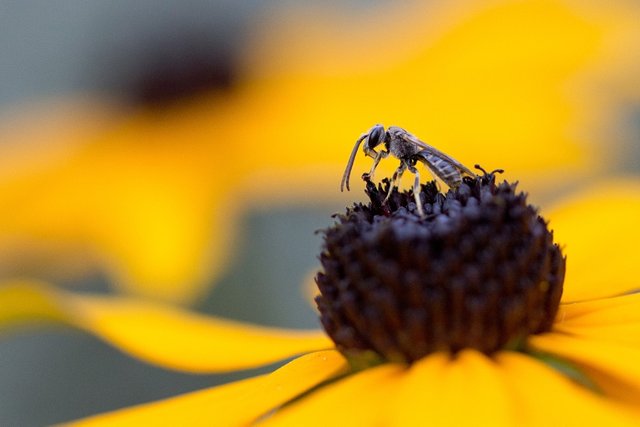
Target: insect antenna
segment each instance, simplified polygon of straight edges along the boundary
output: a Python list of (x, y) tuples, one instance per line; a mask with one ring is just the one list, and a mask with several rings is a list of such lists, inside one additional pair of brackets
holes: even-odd
[(340, 188), (342, 193), (346, 184), (346, 190), (350, 191), (349, 184), (349, 179), (350, 175), (357, 153), (359, 147), (361, 143), (365, 138), (369, 136), (369, 132), (359, 137), (355, 144), (353, 149), (350, 155), (345, 171), (343, 175)]

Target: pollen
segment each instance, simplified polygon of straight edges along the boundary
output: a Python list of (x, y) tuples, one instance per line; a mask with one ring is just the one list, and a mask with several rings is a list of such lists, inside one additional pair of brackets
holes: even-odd
[(549, 331), (557, 313), (563, 285), (566, 260), (547, 225), (534, 206), (528, 205), (526, 193), (516, 191), (516, 184), (505, 181), (497, 185), (495, 173), (485, 173), (480, 176), (464, 178), (462, 184), (443, 195), (432, 181), (421, 186), (420, 199), (424, 215), (420, 215), (413, 192), (393, 190), (388, 200), (384, 202), (391, 182), (385, 180), (377, 186), (368, 181), (366, 191), (370, 200), (368, 204), (357, 203), (335, 218), (335, 224), (323, 231), (324, 241), (320, 259), (322, 268), (315, 278), (321, 294), (316, 299), (320, 314), (321, 323), (340, 351), (351, 360), (371, 353), (381, 360), (410, 363), (436, 351), (455, 353), (468, 347), (490, 354), (504, 348), (521, 346), (529, 335)]

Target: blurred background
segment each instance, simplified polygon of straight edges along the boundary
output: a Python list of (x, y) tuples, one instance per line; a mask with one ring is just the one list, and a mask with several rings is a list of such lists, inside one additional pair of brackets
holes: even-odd
[[(319, 326), (309, 296), (321, 241), (315, 231), (332, 224), (331, 214), (364, 197), (359, 177), (371, 164), (361, 153), (356, 159), (350, 193), (339, 193), (340, 178), (356, 138), (376, 123), (401, 126), (467, 165), (504, 169), (544, 210), (575, 190), (609, 177), (634, 176), (640, 171), (640, 8), (638, 1), (491, 1), (411, 2), (371, 1), (294, 2), (285, 0), (92, 2), (31, 0), (20, 2), (0, 1), (0, 280), (36, 279), (71, 292), (127, 295), (178, 305), (198, 312), (267, 325), (303, 329)], [(129, 357), (82, 331), (36, 319), (6, 322), (0, 312), (0, 425), (36, 426), (50, 424), (211, 386), (239, 376), (186, 374), (153, 367)], [(388, 159), (379, 169), (378, 178), (390, 175), (398, 163)]]

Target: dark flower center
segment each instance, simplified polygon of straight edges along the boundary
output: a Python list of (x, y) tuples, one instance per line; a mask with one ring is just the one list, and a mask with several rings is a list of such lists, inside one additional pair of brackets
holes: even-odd
[(320, 259), (323, 268), (316, 278), (321, 295), (316, 299), (324, 328), (342, 353), (352, 360), (369, 354), (388, 361), (412, 362), (434, 351), (456, 352), (465, 348), (473, 348), (488, 354), (507, 347), (522, 344), (529, 335), (549, 331), (558, 310), (565, 270), (565, 260), (545, 221), (526, 200), (526, 194), (516, 191), (516, 184), (505, 182), (496, 185), (494, 173), (467, 179), (457, 188), (442, 195), (433, 181), (421, 186), (421, 197), (425, 217), (419, 216), (412, 192), (394, 190), (387, 202), (383, 203), (390, 184), (387, 179), (377, 187), (368, 181), (366, 191), (371, 203), (354, 205), (343, 214), (336, 215), (337, 222), (324, 231), (324, 244)]

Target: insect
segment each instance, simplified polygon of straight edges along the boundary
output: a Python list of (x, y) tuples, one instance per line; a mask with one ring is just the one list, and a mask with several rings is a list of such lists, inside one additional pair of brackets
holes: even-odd
[[(433, 175), (437, 177), (451, 188), (456, 188), (461, 184), (463, 176), (476, 176), (473, 172), (459, 162), (429, 145), (423, 142), (413, 135), (400, 127), (391, 126), (385, 130), (383, 125), (377, 124), (368, 131), (360, 136), (356, 142), (350, 155), (341, 183), (341, 192), (346, 187), (349, 191), (349, 178), (359, 146), (364, 141), (363, 150), (365, 155), (373, 158), (374, 162), (369, 172), (362, 175), (364, 180), (371, 180), (380, 161), (390, 154), (399, 159), (401, 163), (394, 173), (390, 187), (384, 202), (388, 200), (398, 181), (407, 169), (415, 175), (413, 192), (420, 216), (425, 216), (419, 196), (420, 186), (420, 174), (415, 165), (419, 161), (425, 164)], [(374, 149), (383, 143), (384, 148), (378, 150)]]

